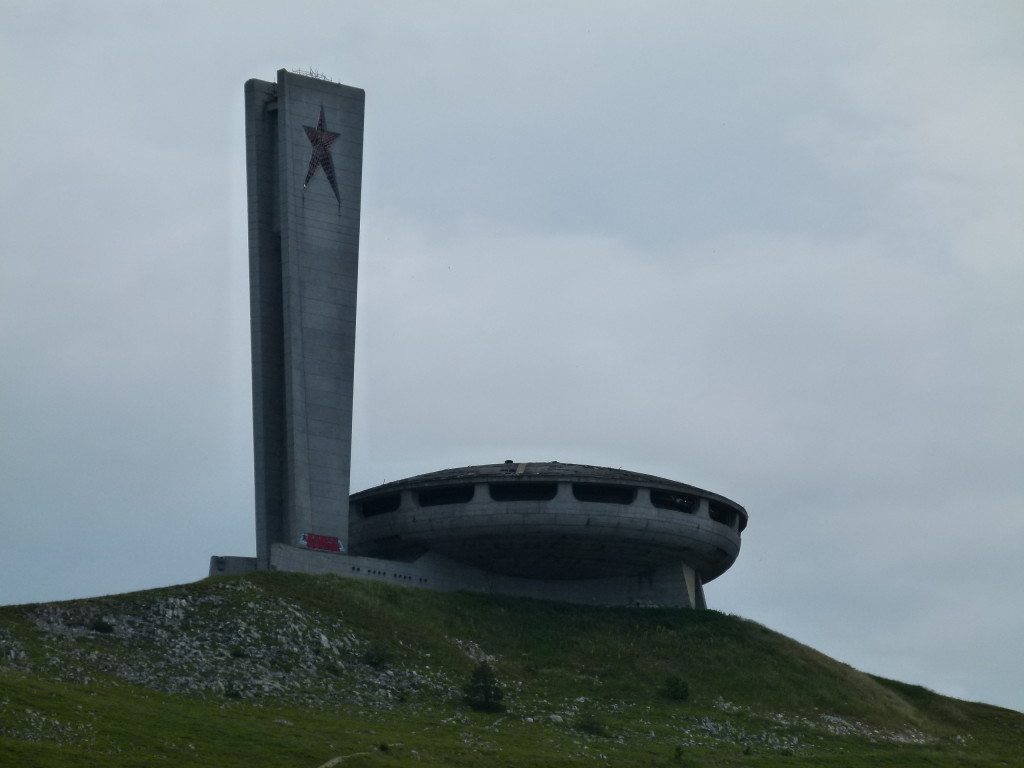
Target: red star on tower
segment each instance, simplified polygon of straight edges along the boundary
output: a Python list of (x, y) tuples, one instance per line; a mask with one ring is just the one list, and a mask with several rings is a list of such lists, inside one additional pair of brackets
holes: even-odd
[(304, 125), (304, 129), (312, 147), (312, 151), (306, 176), (303, 187), (306, 187), (315, 173), (318, 167), (322, 168), (340, 205), (340, 197), (330, 148), (340, 135), (326, 130), (324, 113), (322, 105), (316, 129)]

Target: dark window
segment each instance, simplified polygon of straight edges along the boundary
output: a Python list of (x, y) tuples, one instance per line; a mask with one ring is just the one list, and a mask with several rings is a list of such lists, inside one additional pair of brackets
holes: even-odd
[(489, 490), (492, 501), (547, 501), (552, 499), (556, 496), (558, 488), (557, 483), (551, 482), (512, 482), (508, 483), (489, 483)]
[(699, 505), (699, 497), (687, 494), (661, 490), (651, 489), (650, 494), (651, 502), (654, 507), (684, 512), (691, 514), (696, 513)]
[(637, 491), (635, 487), (592, 483), (573, 483), (573, 495), (577, 500), (585, 502), (610, 503), (627, 505), (632, 503), (635, 499)]
[(712, 520), (726, 525), (732, 527), (735, 525), (737, 517), (737, 511), (731, 507), (720, 502), (714, 501), (710, 501), (709, 506), (709, 514)]
[(393, 493), (365, 500), (361, 505), (361, 510), (363, 517), (369, 517), (394, 512), (400, 507), (401, 497), (399, 493)]
[(473, 498), (475, 489), (472, 484), (465, 485), (447, 486), (425, 488), (417, 493), (418, 502), (421, 507), (467, 503)]

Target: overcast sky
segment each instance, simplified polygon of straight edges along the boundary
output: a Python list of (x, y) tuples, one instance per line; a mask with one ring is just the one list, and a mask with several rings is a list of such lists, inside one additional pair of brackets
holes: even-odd
[(1024, 104), (1024, 3), (1007, 2), (316, 2), (0, 2), (0, 604), (93, 596), (202, 579), (212, 554), (254, 555), (243, 110), (243, 81), (308, 67), (367, 92), (353, 473), (353, 491), (434, 469), (511, 460), (592, 463), (660, 475), (721, 493), (746, 506), (751, 517), (736, 566), (706, 589), (710, 606), (758, 621), (862, 670), (1024, 711)]

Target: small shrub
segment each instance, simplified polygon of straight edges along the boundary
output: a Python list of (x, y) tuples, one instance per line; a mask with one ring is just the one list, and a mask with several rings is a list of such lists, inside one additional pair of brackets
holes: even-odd
[(573, 725), (575, 729), (591, 735), (604, 737), (608, 736), (608, 729), (605, 723), (593, 712), (586, 712), (580, 714), (574, 722)]
[(96, 632), (108, 634), (114, 632), (114, 626), (102, 618), (95, 618), (89, 625), (89, 629)]
[(688, 682), (674, 675), (666, 678), (661, 689), (661, 694), (666, 698), (675, 701), (687, 701), (690, 695)]
[(464, 699), (467, 704), (476, 710), (495, 712), (505, 710), (502, 702), (504, 695), (491, 667), (485, 660), (474, 669), (469, 683), (463, 687)]
[(372, 644), (362, 653), (362, 659), (364, 663), (376, 669), (384, 669), (392, 663), (394, 658), (392, 653), (386, 648), (380, 645)]

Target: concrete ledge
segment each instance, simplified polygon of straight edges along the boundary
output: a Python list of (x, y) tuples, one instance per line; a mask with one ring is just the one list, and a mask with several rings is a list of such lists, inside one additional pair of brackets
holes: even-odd
[[(443, 591), (465, 591), (489, 594), (500, 594), (581, 604), (608, 606), (705, 608), (700, 579), (693, 569), (682, 563), (675, 563), (638, 575), (593, 579), (558, 580), (518, 578), (489, 573), (457, 563), (435, 552), (429, 552), (411, 563), (312, 550), (277, 543), (271, 546), (270, 569), (309, 573), (332, 573), (343, 577), (376, 580), (406, 586)], [(240, 561), (247, 558), (225, 558)]]
[(225, 556), (212, 556), (210, 560), (209, 576), (224, 575), (233, 575), (257, 571), (257, 559), (253, 557)]

